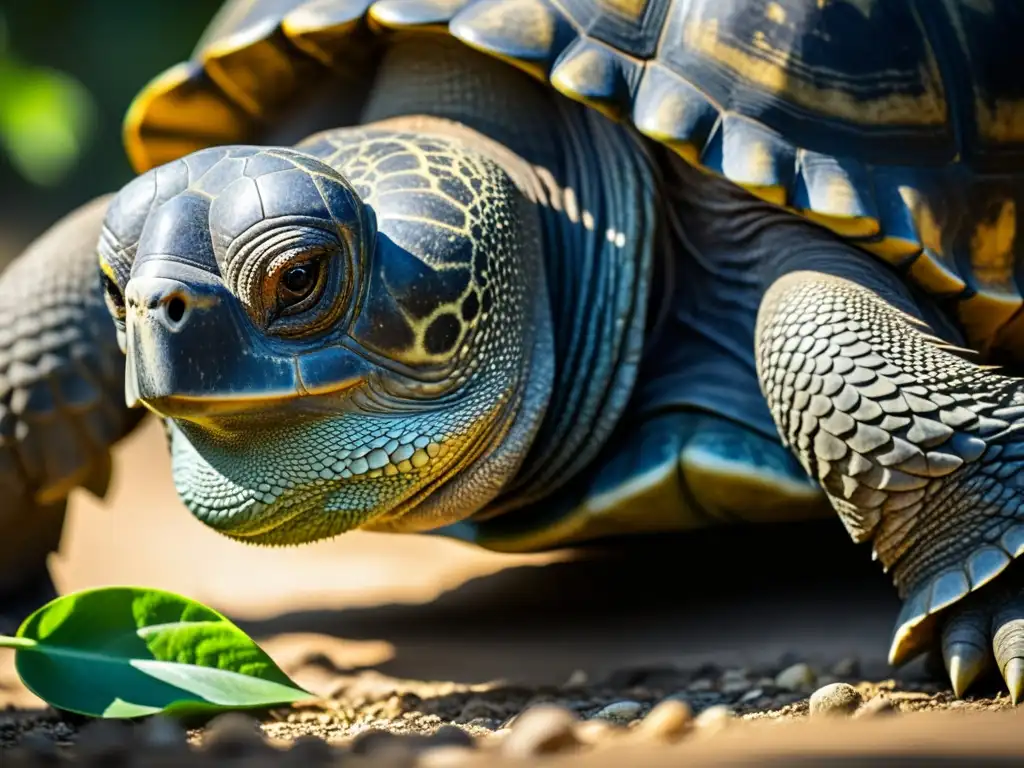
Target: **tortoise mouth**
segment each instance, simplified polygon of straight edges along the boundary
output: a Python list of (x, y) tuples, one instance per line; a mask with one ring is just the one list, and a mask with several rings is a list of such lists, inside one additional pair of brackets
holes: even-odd
[(340, 380), (333, 388), (325, 389), (314, 394), (298, 389), (285, 391), (249, 394), (244, 392), (206, 395), (170, 395), (161, 397), (140, 399), (141, 405), (161, 417), (186, 420), (201, 423), (228, 420), (243, 422), (248, 418), (268, 412), (282, 413), (290, 409), (296, 413), (315, 411), (317, 406), (337, 403), (339, 397), (356, 388), (363, 380)]

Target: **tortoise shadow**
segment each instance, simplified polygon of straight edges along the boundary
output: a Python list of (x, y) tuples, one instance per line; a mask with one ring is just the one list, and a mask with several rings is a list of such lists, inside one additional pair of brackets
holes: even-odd
[(757, 665), (790, 653), (809, 660), (859, 656), (865, 674), (891, 675), (884, 658), (899, 604), (895, 591), (866, 548), (854, 546), (837, 520), (782, 525), (734, 527), (670, 536), (635, 538), (575, 552), (567, 561), (511, 568), (467, 581), (425, 604), (387, 604), (339, 610), (303, 610), (237, 623), (257, 639), (288, 633), (314, 633), (349, 640), (387, 641), (395, 650), (392, 658), (368, 667), (387, 676), (472, 683), (502, 679), (525, 684), (558, 684), (576, 669), (599, 676), (633, 666), (698, 666), (705, 663)]

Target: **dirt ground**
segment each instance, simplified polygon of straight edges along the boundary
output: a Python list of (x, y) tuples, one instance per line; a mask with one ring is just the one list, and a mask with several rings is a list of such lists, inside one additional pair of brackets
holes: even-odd
[[(104, 503), (83, 493), (73, 498), (69, 531), (53, 569), (62, 592), (107, 584), (136, 584), (178, 591), (226, 612), (267, 649), (290, 675), (325, 700), (316, 705), (259, 714), (257, 746), (268, 760), (289, 756), (311, 766), (324, 756), (307, 736), (323, 738), (362, 764), (412, 764), (412, 753), (421, 765), (494, 764), (498, 756), (523, 758), (551, 752), (545, 763), (583, 765), (740, 764), (847, 756), (943, 756), (955, 761), (1024, 757), (1022, 721), (992, 681), (958, 702), (923, 659), (895, 672), (885, 665), (885, 654), (898, 603), (886, 579), (835, 523), (655, 539), (611, 551), (504, 557), (436, 538), (351, 534), (315, 546), (278, 550), (245, 547), (218, 536), (194, 521), (175, 499), (160, 431), (150, 422), (118, 450), (115, 484)], [(117, 731), (126, 742), (164, 739), (158, 723), (103, 727), (57, 715), (19, 686), (8, 651), (0, 655), (0, 696), (8, 708), (0, 722), (0, 766), (47, 749), (74, 756)], [(195, 747), (188, 760), (228, 753), (257, 731), (245, 719), (226, 717), (186, 734)], [(818, 687), (840, 681), (851, 682), (864, 702), (853, 718), (808, 717), (808, 695)], [(412, 734), (391, 744), (379, 731)]]

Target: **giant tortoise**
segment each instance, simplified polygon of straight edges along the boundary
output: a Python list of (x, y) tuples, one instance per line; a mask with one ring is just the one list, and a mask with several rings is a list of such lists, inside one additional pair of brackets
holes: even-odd
[(0, 280), (0, 479), (5, 493), (3, 584), (13, 607), (45, 591), (45, 556), (58, 544), (66, 494), (75, 486), (105, 489), (110, 446), (150, 410), (165, 422), (179, 497), (198, 519), (228, 537), (260, 545), (301, 544), (353, 530), (437, 532), (501, 551), (539, 550), (636, 533), (800, 519), (836, 511), (854, 541), (868, 544), (904, 599), (889, 657), (896, 664), (939, 646), (958, 695), (994, 662), (1016, 702), (1024, 689), (1024, 602), (1012, 562), (1023, 550), (1024, 387), (1011, 373), (1024, 357), (1021, 219), (1024, 197), (1024, 6), (1006, 0), (228, 0), (189, 60), (151, 81), (128, 110), (124, 140), (138, 176), (113, 197), (93, 202), (56, 224)]

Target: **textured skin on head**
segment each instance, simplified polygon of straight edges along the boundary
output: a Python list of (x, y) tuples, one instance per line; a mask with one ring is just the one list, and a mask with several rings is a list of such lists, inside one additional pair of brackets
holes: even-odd
[[(137, 245), (109, 239), (103, 250), (107, 273), (122, 274), (130, 257), (130, 281), (121, 285), (128, 299), (129, 369), (138, 371), (143, 400), (148, 381), (194, 382), (193, 389), (148, 401), (155, 409), (169, 408), (175, 481), (181, 497), (199, 518), (228, 534), (259, 543), (293, 543), (326, 537), (364, 524), (412, 529), (437, 526), (485, 505), (514, 473), (544, 412), (544, 399), (530, 373), (549, 371), (550, 335), (535, 211), (505, 171), (455, 138), (366, 128), (330, 132), (310, 139), (300, 150), (237, 148), (201, 152), (138, 181), (108, 222), (108, 233), (140, 231)], [(276, 332), (259, 305), (262, 284), (289, 252), (274, 245), (299, 222), (332, 222), (342, 242), (341, 283), (323, 295), (331, 310), (313, 332), (300, 322), (286, 333)], [(180, 280), (193, 293), (209, 283), (207, 304), (192, 311), (190, 324), (229, 313), (210, 327), (252, 362), (229, 365), (200, 338), (173, 354), (183, 331), (167, 334), (147, 319), (161, 302), (137, 303), (133, 295), (154, 280)], [(320, 397), (310, 374), (329, 386), (334, 353), (362, 359), (366, 370), (359, 383)], [(220, 420), (202, 409), (210, 396), (256, 398), (250, 408)], [(260, 390), (280, 394), (281, 387), (293, 386), (291, 399), (277, 405), (258, 400)], [(132, 229), (127, 212), (150, 206), (146, 225)], [(176, 179), (171, 197), (148, 190), (160, 186), (159, 174)], [(189, 378), (183, 355), (198, 369), (220, 366), (215, 374)], [(330, 190), (341, 182), (342, 173), (356, 208)], [(297, 381), (276, 363), (295, 359)], [(298, 240), (305, 246), (312, 223), (306, 223)], [(531, 406), (525, 416), (518, 413), (527, 395)]]
[(110, 197), (100, 198), (79, 208), (49, 229), (0, 275), (0, 498), (0, 591), (15, 587), (25, 578), (45, 571), (47, 553), (58, 548), (66, 497), (73, 488), (83, 486), (100, 496), (105, 493), (110, 473), (109, 448), (136, 424), (141, 414), (128, 412), (123, 403), (123, 361), (105, 308), (93, 250)]
[[(447, 39), (427, 51), (411, 38), (388, 49), (366, 114), (391, 118), (406, 109), (457, 118), (466, 126), (423, 115), (402, 116), (364, 127), (328, 131), (303, 141), (296, 150), (341, 173), (371, 215), (377, 234), (373, 262), (359, 265), (363, 286), (354, 291), (346, 334), (369, 364), (387, 370), (339, 397), (353, 418), (331, 426), (326, 399), (317, 416), (298, 424), (282, 413), (303, 404), (260, 401), (258, 392), (271, 390), (246, 355), (238, 363), (250, 372), (234, 376), (233, 395), (252, 399), (247, 415), (258, 418), (260, 435), (203, 424), (202, 403), (184, 410), (171, 431), (178, 492), (202, 519), (229, 534), (264, 543), (300, 542), (359, 526), (382, 530), (433, 530), (479, 511), (490, 517), (537, 502), (587, 468), (626, 409), (644, 347), (648, 289), (658, 235), (651, 160), (625, 129), (538, 87), (521, 74)], [(190, 155), (178, 171), (166, 165), (119, 206), (124, 212), (152, 208), (142, 241), (161, 245), (130, 268), (151, 277), (164, 252), (195, 262), (212, 275), (238, 273), (230, 253), (246, 251), (218, 234), (217, 212), (256, 210), (239, 196), (237, 176), (258, 160), (253, 148), (230, 147)], [(147, 353), (150, 361), (189, 359), (161, 367), (176, 372), (199, 363), (185, 350), (178, 356)], [(331, 331), (306, 345), (311, 357), (330, 347), (337, 336)], [(212, 249), (188, 222), (210, 218)], [(229, 344), (238, 333), (232, 321), (209, 327)], [(229, 382), (231, 365), (220, 363), (205, 378)], [(261, 164), (280, 151), (269, 149), (257, 153)], [(382, 434), (374, 424), (389, 420), (393, 427)], [(215, 196), (206, 215), (201, 196)], [(103, 251), (131, 253), (131, 245)], [(110, 230), (133, 228), (112, 221)]]
[[(512, 318), (525, 310), (521, 264), (512, 253), (511, 227), (519, 226), (518, 196), (511, 191), (508, 174), (483, 157), (462, 151), (448, 139), (390, 130), (356, 129), (323, 133), (297, 145), (345, 175), (363, 201), (374, 210), (379, 228), (389, 238), (379, 244), (394, 260), (381, 259), (383, 269), (370, 275), (377, 287), (368, 291), (379, 300), (364, 307), (352, 333), (365, 347), (410, 367), (429, 366), (458, 372), (453, 384), (463, 385), (483, 362), (500, 353), (518, 359), (524, 352), (521, 339), (506, 336), (498, 352), (498, 328), (514, 326)], [(491, 326), (483, 328), (476, 339), (473, 332), (495, 311), (495, 298), (502, 297)]]
[(921, 622), (991, 580), (1024, 551), (1024, 507), (1021, 480), (1024, 456), (1019, 437), (1024, 411), (1021, 381), (965, 361), (914, 317), (898, 311), (877, 294), (847, 280), (820, 273), (797, 271), (778, 280), (765, 297), (757, 323), (757, 361), (762, 387), (783, 440), (794, 450), (809, 474), (821, 483), (854, 540), (868, 541), (906, 600), (894, 653), (899, 660), (917, 649), (928, 635)]

